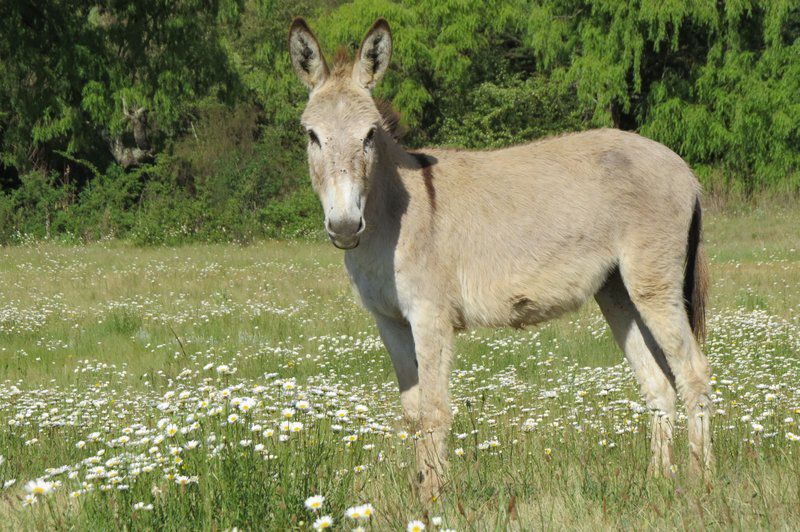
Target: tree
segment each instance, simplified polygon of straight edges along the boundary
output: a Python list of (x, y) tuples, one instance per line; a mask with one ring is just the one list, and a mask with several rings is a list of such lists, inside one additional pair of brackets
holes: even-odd
[(40, 0), (0, 1), (0, 242), (17, 231), (40, 235), (70, 232), (92, 238), (112, 234), (152, 243), (188, 238), (212, 240), (307, 232), (317, 213), (307, 180), (303, 136), (298, 120), (308, 96), (291, 69), (286, 48), (287, 29), (294, 15), (308, 18), (331, 61), (340, 44), (352, 57), (366, 30), (378, 16), (388, 18), (395, 38), (391, 69), (375, 93), (399, 109), (410, 148), (433, 145), (493, 149), (560, 132), (602, 126), (634, 130), (662, 142), (686, 158), (704, 182), (719, 191), (737, 190), (749, 194), (764, 189), (800, 192), (800, 3), (796, 0), (679, 1), (661, 0), (262, 0)]
[(231, 68), (220, 35), (225, 23), (236, 19), (240, 5), (232, 0), (146, 0), (139, 2), (112, 1), (101, 4), (87, 0), (76, 2), (48, 0), (41, 2), (4, 2), (0, 12), (0, 52), (3, 62), (0, 77), (0, 93), (3, 164), (23, 171), (35, 167), (59, 167), (65, 164), (59, 152), (101, 163), (112, 159), (127, 169), (141, 164), (162, 148), (166, 140), (180, 134), (197, 101), (208, 96), (224, 101), (234, 101), (241, 87)]
[(740, 182), (747, 191), (788, 182), (796, 192), (800, 187), (800, 102), (796, 96), (800, 91), (800, 4), (795, 0), (770, 0), (670, 2), (651, 0), (547, 0), (532, 4), (524, 37), (547, 75), (575, 87), (580, 105), (590, 111), (590, 123), (634, 129), (666, 144), (686, 158), (704, 176), (720, 169), (727, 175), (726, 188)]

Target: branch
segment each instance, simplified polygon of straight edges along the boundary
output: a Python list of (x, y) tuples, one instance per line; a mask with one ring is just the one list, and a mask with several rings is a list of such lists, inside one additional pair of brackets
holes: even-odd
[(129, 108), (126, 98), (121, 96), (123, 114), (131, 127), (135, 143), (133, 147), (125, 145), (121, 135), (112, 137), (105, 129), (101, 134), (108, 144), (115, 160), (125, 169), (140, 165), (146, 160), (152, 158), (152, 153), (147, 132), (147, 108), (143, 106)]
[(138, 147), (129, 147), (125, 146), (120, 136), (112, 137), (105, 129), (101, 134), (109, 145), (111, 153), (119, 165), (126, 169), (138, 166), (153, 156), (151, 150), (145, 150)]

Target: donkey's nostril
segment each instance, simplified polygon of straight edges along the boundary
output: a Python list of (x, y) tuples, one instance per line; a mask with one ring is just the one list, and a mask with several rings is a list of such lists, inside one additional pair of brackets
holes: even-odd
[(361, 231), (364, 225), (363, 218), (356, 219), (350, 218), (342, 218), (340, 219), (334, 218), (328, 220), (326, 223), (326, 228), (329, 234), (345, 237), (355, 236)]

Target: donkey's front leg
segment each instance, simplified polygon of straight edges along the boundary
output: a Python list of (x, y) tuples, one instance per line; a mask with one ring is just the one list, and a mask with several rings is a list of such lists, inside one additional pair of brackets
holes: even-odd
[(417, 478), (419, 483), (420, 497), (424, 502), (434, 499), (439, 495), (443, 482), (443, 477), (447, 464), (446, 440), (452, 423), (452, 414), (449, 398), (449, 378), (452, 355), (453, 329), (446, 312), (435, 308), (429, 308), (422, 312), (415, 313), (411, 321), (418, 365), (420, 397), (420, 411), (418, 428), (420, 435), (416, 445)]
[(401, 404), (406, 422), (415, 430), (419, 421), (420, 412), (419, 405), (420, 400), (419, 387), (419, 380), (414, 341), (411, 327), (407, 322), (378, 314), (374, 315), (382, 339), (386, 348), (390, 355), (394, 367), (398, 382)]

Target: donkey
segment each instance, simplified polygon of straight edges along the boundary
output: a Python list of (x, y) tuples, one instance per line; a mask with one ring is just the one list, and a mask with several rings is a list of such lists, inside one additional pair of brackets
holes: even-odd
[(702, 474), (712, 466), (709, 387), (710, 367), (699, 346), (704, 334), (707, 270), (701, 239), (700, 186), (687, 164), (667, 147), (632, 133), (607, 128), (570, 134), (489, 152), (443, 149), (405, 150), (395, 136), (396, 118), (371, 97), (371, 91), (388, 70), (393, 42), (388, 23), (379, 18), (365, 35), (354, 62), (339, 57), (330, 69), (307, 22), (299, 18), (290, 25), (289, 51), (295, 71), (311, 93), (300, 122), (307, 132), (310, 178), (323, 207), (325, 228), (334, 246), (343, 249), (346, 269), (354, 289), (375, 320), (396, 372), (404, 416), (421, 435), (416, 446), (417, 479), (423, 500), (439, 495), (447, 460), (445, 441), (453, 420), (448, 391), (454, 333), (469, 327), (524, 327), (574, 311), (593, 295), (633, 370), (652, 415), (650, 475), (671, 475), (676, 391), (687, 404), (691, 472)]

